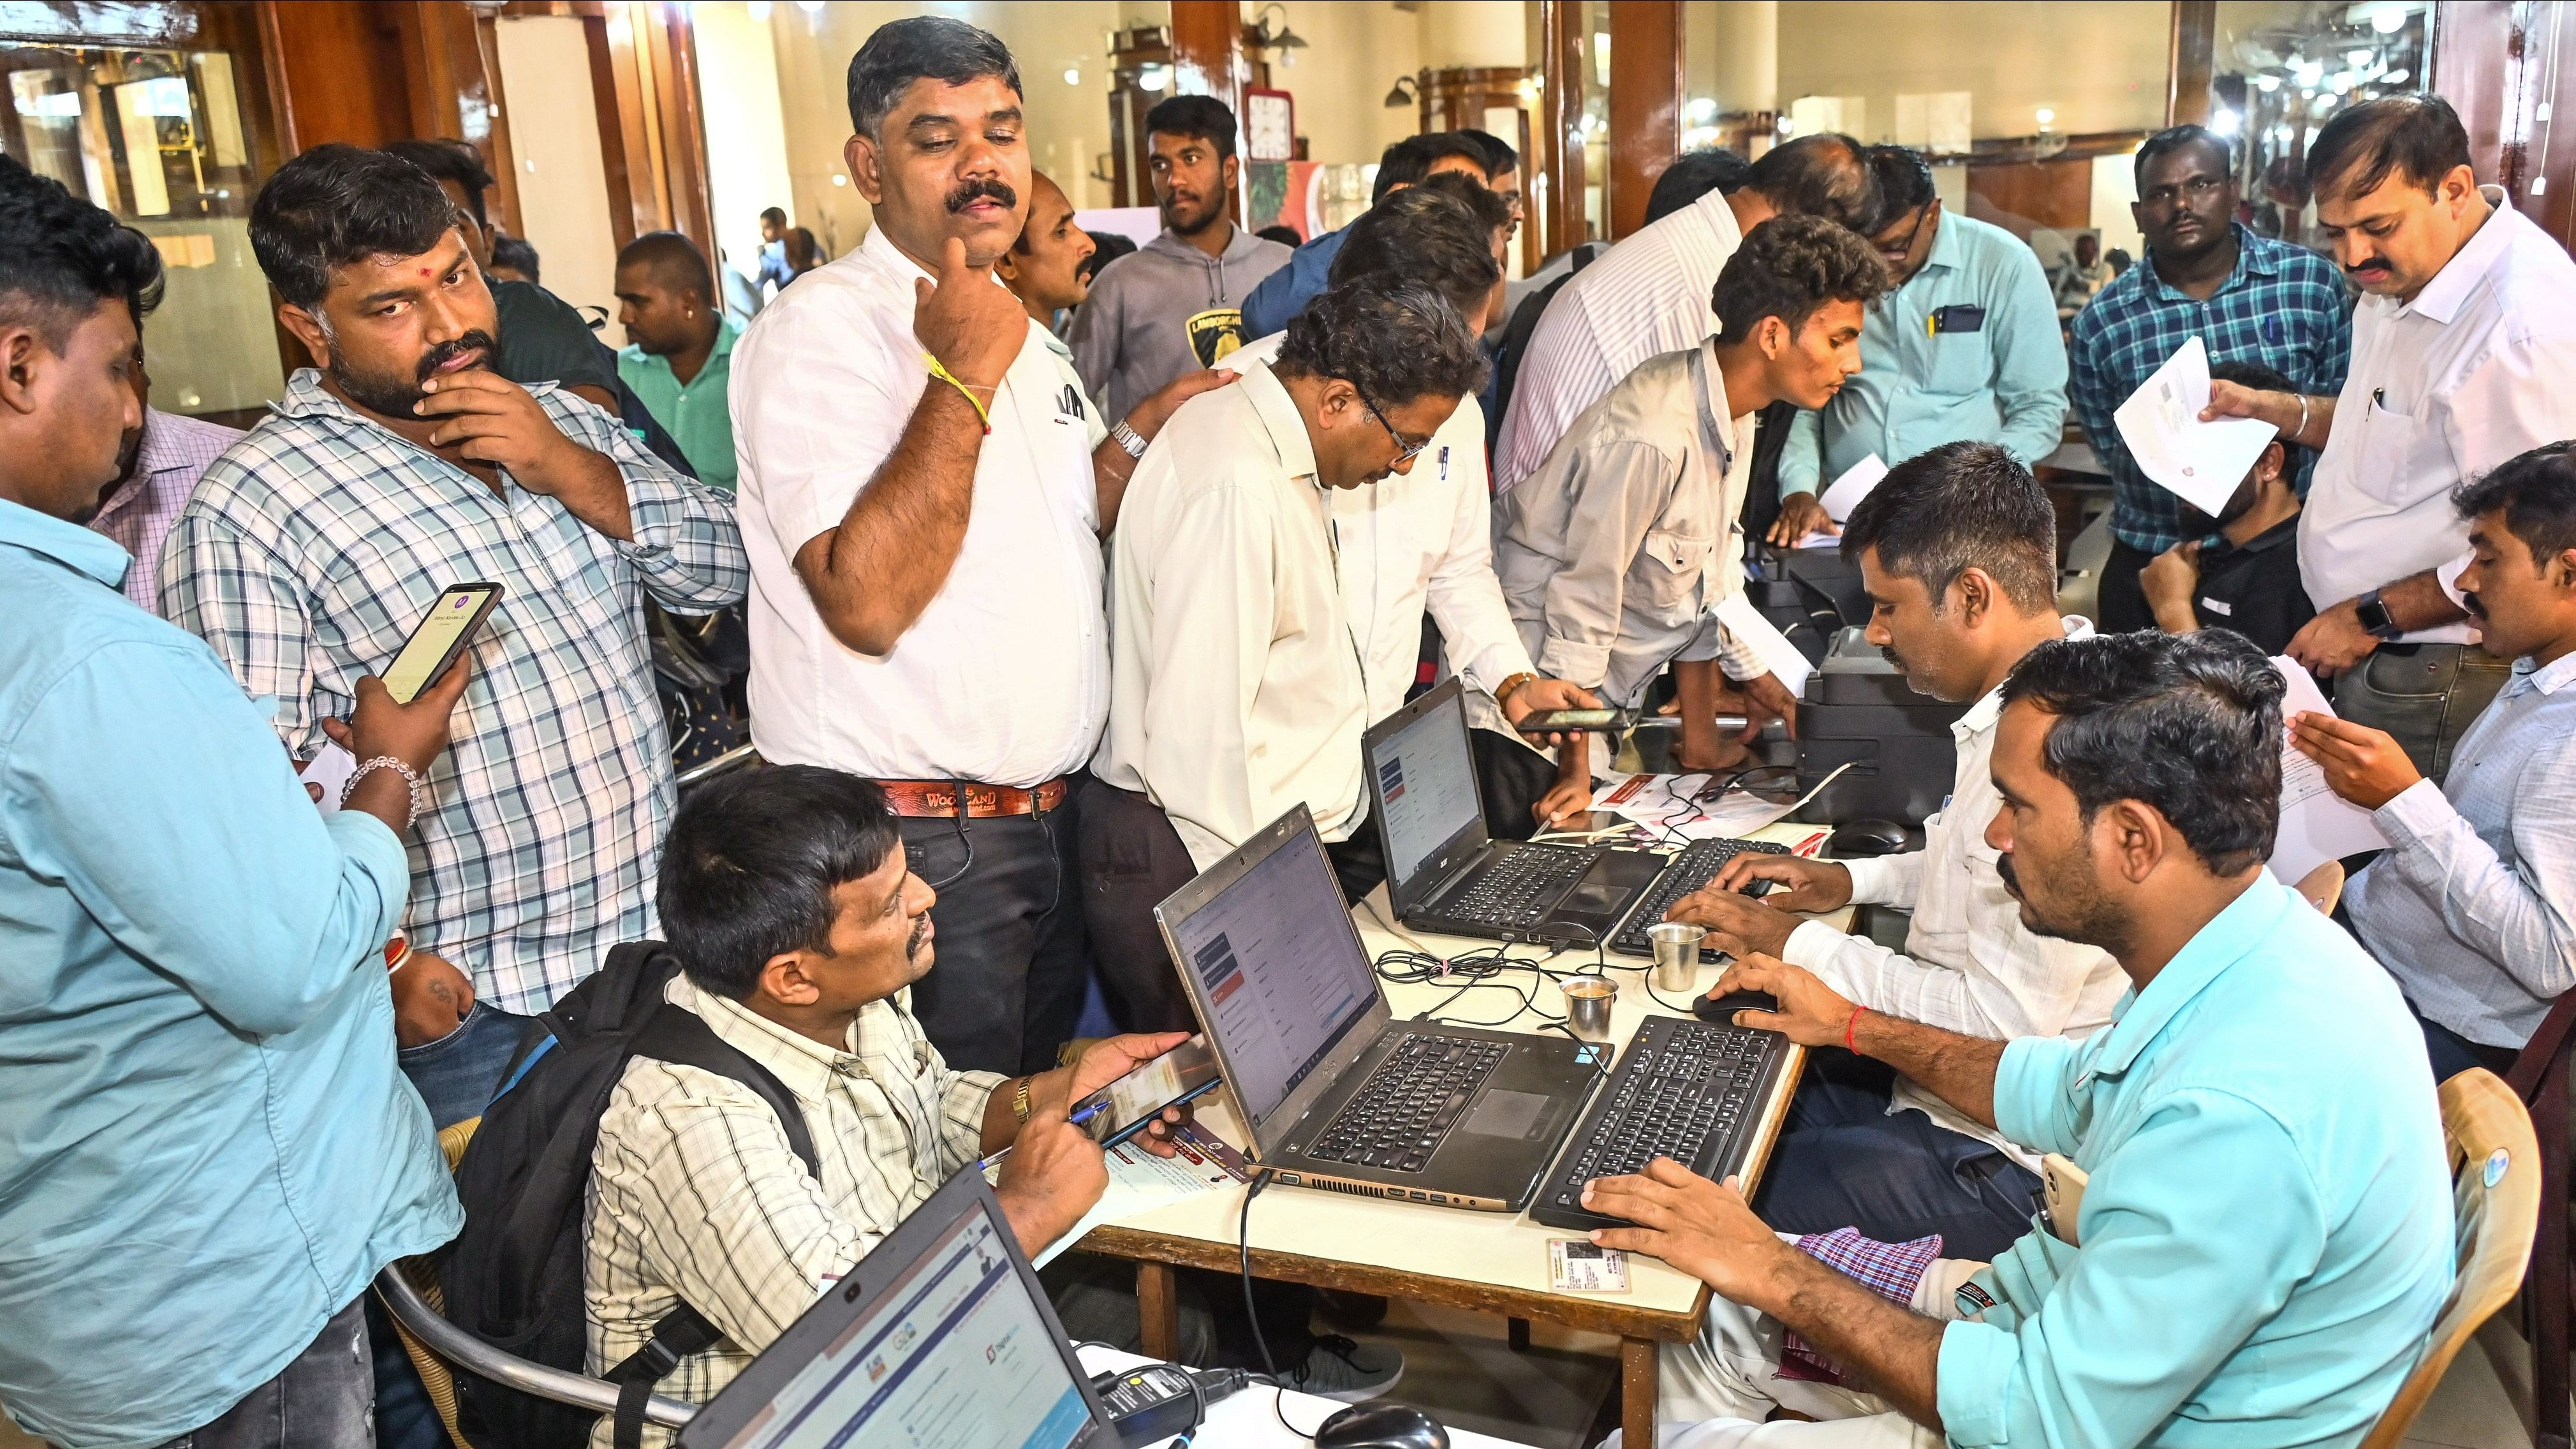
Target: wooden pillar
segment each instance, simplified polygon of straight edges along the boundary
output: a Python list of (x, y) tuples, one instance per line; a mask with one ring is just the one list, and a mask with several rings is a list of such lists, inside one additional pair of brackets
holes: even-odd
[(1582, 127), (1584, 5), (1578, 0), (1541, 0), (1541, 32), (1543, 37), (1541, 111), (1542, 156), (1548, 182), (1544, 213), (1545, 235), (1544, 252), (1553, 256), (1588, 240), (1584, 212), (1585, 160)]
[(2217, 23), (2217, 0), (2173, 0), (2168, 73), (2167, 125), (2204, 124), (2208, 121)]
[[(1242, 19), (1237, 0), (1170, 0), (1170, 43), (1173, 71), (1171, 94), (1204, 94), (1223, 102), (1240, 122), (1244, 89), (1248, 82), (1248, 70), (1241, 43)], [(1247, 218), (1248, 185), (1238, 184), (1229, 202), (1234, 220), (1241, 225)]]
[(1653, 182), (1679, 153), (1684, 85), (1684, 24), (1682, 0), (1609, 0), (1611, 81), (1607, 94), (1609, 174), (1605, 210), (1612, 240), (1641, 228)]

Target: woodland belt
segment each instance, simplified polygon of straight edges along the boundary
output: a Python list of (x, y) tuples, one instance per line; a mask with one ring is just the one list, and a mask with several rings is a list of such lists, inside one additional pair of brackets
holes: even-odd
[(1030, 789), (973, 782), (884, 780), (878, 782), (887, 793), (891, 806), (899, 816), (949, 819), (958, 817), (958, 792), (962, 788), (965, 794), (965, 816), (971, 818), (1052, 813), (1061, 806), (1068, 792), (1068, 777), (1056, 777)]

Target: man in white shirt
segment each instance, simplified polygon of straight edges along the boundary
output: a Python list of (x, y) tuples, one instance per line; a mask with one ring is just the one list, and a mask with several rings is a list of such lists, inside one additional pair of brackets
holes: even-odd
[(1693, 347), (1716, 331), (1709, 300), (1716, 279), (1746, 233), (1773, 215), (1817, 215), (1863, 233), (1877, 224), (1878, 196), (1859, 141), (1836, 133), (1817, 133), (1776, 146), (1751, 165), (1741, 188), (1715, 191), (1623, 240), (1571, 279), (1549, 303), (1519, 367), (1494, 463), (1497, 491), (1508, 490), (1536, 470), (1579, 415), (1646, 359)]
[(2338, 112), (2309, 147), (2307, 173), (2323, 227), (2347, 278), (2365, 292), (2353, 315), (2351, 365), (2339, 397), (2323, 398), (2214, 385), (2210, 415), (2252, 416), (2274, 423), (2285, 440), (2320, 449), (2299, 531), (2300, 573), (2319, 613), (2291, 642), (2289, 655), (2334, 681), (2338, 713), (2394, 735), (2422, 775), (2441, 779), (2460, 735), (2508, 678), (2509, 664), (2480, 648), (2451, 580), (2467, 556), (2466, 526), (2451, 507), (2454, 490), (2508, 459), (2576, 432), (2576, 260), (2494, 188), (2476, 185), (2463, 126), (2449, 104), (2430, 94), (2375, 99)]
[(1112, 527), (1131, 462), (1182, 397), (1217, 380), (1199, 373), (1159, 392), (1114, 428), (1094, 413), (1067, 352), (990, 273), (1022, 230), (1031, 177), (1018, 76), (1008, 50), (988, 33), (949, 18), (919, 17), (879, 26), (851, 63), (847, 167), (876, 224), (864, 243), (767, 307), (735, 348), (731, 399), (745, 547), (752, 561), (750, 694), (755, 744), (770, 762), (827, 765), (879, 780), (900, 815), (913, 869), (935, 886), (953, 968), (923, 986), (915, 1006), (933, 1042), (961, 1068), (1015, 1072), (1047, 1067), (1078, 1017), (1088, 963), (1073, 845), (1074, 782), (1098, 741), (1109, 699), (1100, 538)]
[[(1274, 362), (1249, 367), (1236, 387), (1185, 407), (1139, 465), (1114, 553), (1113, 708), (1095, 771), (1118, 805), (1084, 820), (1115, 855), (1089, 883), (1091, 919), (1128, 922), (1120, 937), (1133, 940), (1161, 897), (1300, 801), (1335, 851), (1366, 822), (1361, 741), (1371, 703), (1360, 638), (1343, 603), (1328, 490), (1355, 487), (1418, 467), (1441, 425), (1484, 378), (1476, 332), (1435, 289), (1375, 275), (1327, 290), (1292, 322)], [(1104, 952), (1102, 978), (1122, 1021), (1138, 1029), (1186, 1028), (1192, 1016), (1166, 955)]]
[[(1767, 856), (1742, 856), (1669, 914), (1710, 927), (1712, 944), (1739, 957), (1758, 952), (1804, 968), (1864, 1009), (1986, 1039), (2088, 1035), (2108, 1022), (2128, 982), (2107, 951), (2031, 931), (1983, 835), (2000, 802), (1988, 770), (2006, 677), (2029, 651), (2050, 639), (2090, 636), (2090, 623), (2055, 610), (2055, 513), (2028, 471), (1996, 444), (1957, 441), (1898, 464), (1850, 516), (1841, 547), (1858, 561), (1873, 607), (1868, 639), (1897, 660), (1914, 689), (1940, 699), (1975, 702), (1953, 727), (1958, 762), (1949, 803), (1926, 821), (1923, 851), (1840, 863)], [(1914, 1082), (1842, 1049), (1814, 1053), (1756, 1203), (1766, 1222), (1784, 1233), (1828, 1232), (1850, 1226), (1879, 1241), (1906, 1242), (1939, 1232), (1945, 1256), (1989, 1259), (2026, 1232), (2041, 1189), (2036, 1159)], [(1787, 912), (1832, 910), (1858, 900), (1913, 910), (1903, 954)], [(1774, 882), (1775, 892), (1759, 903), (1736, 892), (1757, 881)]]

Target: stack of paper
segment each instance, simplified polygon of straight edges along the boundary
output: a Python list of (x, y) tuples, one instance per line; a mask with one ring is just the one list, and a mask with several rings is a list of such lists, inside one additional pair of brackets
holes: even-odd
[[(1240, 1153), (1195, 1121), (1182, 1124), (1178, 1132), (1175, 1157), (1163, 1158), (1130, 1141), (1106, 1152), (1109, 1181), (1101, 1199), (1065, 1234), (1033, 1257), (1033, 1265), (1042, 1267), (1076, 1243), (1096, 1224), (1114, 1221), (1249, 1179)], [(996, 1164), (991, 1175), (997, 1180), (1001, 1164)]]
[(1875, 452), (1848, 468), (1823, 491), (1820, 501), (1828, 516), (1837, 524), (1846, 522), (1853, 511), (1889, 472), (1889, 466)]
[[(2284, 883), (2294, 884), (2323, 863), (2367, 850), (2384, 848), (2389, 844), (2369, 812), (2333, 794), (2320, 765), (2289, 743), (2285, 726), (2279, 827), (2269, 869)], [(2334, 711), (2306, 670), (2285, 656), (2272, 660), (2289, 687), (2282, 707), (2285, 721), (2303, 710), (2331, 715)]]
[(2278, 430), (2272, 424), (2242, 417), (2202, 422), (2199, 414), (2210, 404), (2211, 380), (2205, 343), (2195, 334), (2114, 413), (2115, 426), (2137, 465), (2149, 478), (2212, 517), (2221, 514)]

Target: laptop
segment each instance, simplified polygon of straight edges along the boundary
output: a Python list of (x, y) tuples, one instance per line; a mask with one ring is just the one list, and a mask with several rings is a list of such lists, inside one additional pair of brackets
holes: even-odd
[(1394, 1018), (1306, 807), (1301, 803), (1156, 907), (1156, 919), (1221, 1067), (1224, 1091), (1252, 1139), (1247, 1156), (1282, 1184), (1481, 1211), (1517, 1212), (1524, 1206), (1611, 1063), (1611, 1048), (1593, 1042)]
[(1371, 806), (1383, 848), (1392, 909), (1403, 924), (1424, 931), (1566, 946), (1605, 944), (1620, 921), (1648, 891), (1666, 863), (1660, 855), (1636, 850), (1492, 840), (1487, 833), (1460, 682), (1453, 678), (1369, 728), (1363, 740)]
[(1118, 1449), (1120, 1441), (990, 1186), (970, 1168), (935, 1192), (678, 1432), (679, 1449), (836, 1449), (840, 1446), (900, 1445), (907, 1449)]

